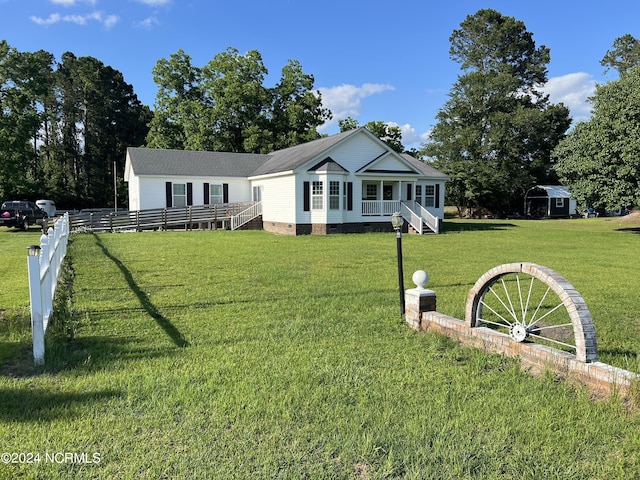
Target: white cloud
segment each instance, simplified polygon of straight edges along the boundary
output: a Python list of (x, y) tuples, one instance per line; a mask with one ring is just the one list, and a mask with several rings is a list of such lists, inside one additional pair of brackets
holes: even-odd
[(586, 100), (595, 94), (596, 82), (590, 74), (582, 72), (578, 72), (557, 77), (552, 78), (543, 86), (543, 91), (549, 95), (552, 103), (563, 103), (569, 108), (574, 121), (587, 120), (591, 115), (591, 104)]
[(139, 4), (140, 3), (150, 6), (154, 6), (154, 7), (167, 5), (171, 4), (172, 0), (137, 0)]
[(160, 23), (157, 17), (153, 16), (152, 16), (134, 24), (138, 27), (148, 30), (152, 29), (155, 26), (160, 24)]
[(61, 5), (65, 7), (71, 7), (81, 3), (87, 3), (91, 5), (95, 5), (96, 4), (96, 0), (50, 0), (50, 2), (57, 5)]
[(49, 17), (45, 18), (38, 17), (32, 16), (30, 18), (33, 22), (39, 25), (51, 25), (60, 22), (62, 18), (60, 14), (54, 13), (49, 15)]
[(91, 22), (95, 22), (99, 23), (108, 29), (112, 28), (120, 19), (115, 15), (104, 15), (102, 12), (96, 11), (91, 13), (82, 15), (61, 15), (58, 13), (51, 14), (46, 18), (31, 16), (30, 20), (39, 25), (47, 26), (62, 22), (72, 23), (83, 26)]
[(388, 84), (380, 84), (366, 83), (359, 87), (354, 85), (345, 84), (335, 87), (319, 88), (322, 98), (323, 107), (328, 109), (332, 112), (333, 116), (332, 120), (322, 125), (318, 131), (322, 131), (336, 124), (340, 120), (349, 117), (355, 118), (359, 116), (362, 105), (362, 100), (370, 96), (394, 89), (394, 87)]
[(409, 124), (399, 125), (394, 122), (386, 122), (388, 125), (400, 127), (402, 135), (402, 143), (406, 149), (415, 148), (420, 148), (429, 138), (431, 130), (426, 132), (420, 133), (413, 127)]

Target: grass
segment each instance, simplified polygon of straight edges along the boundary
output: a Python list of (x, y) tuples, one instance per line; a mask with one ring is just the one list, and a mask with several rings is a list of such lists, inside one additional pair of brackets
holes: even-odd
[(0, 252), (2, 252), (2, 275), (0, 275), (0, 363), (20, 355), (24, 350), (24, 345), (31, 341), (29, 292), (28, 288), (26, 250), (27, 245), (40, 243), (41, 230), (32, 228), (28, 232), (0, 226)]
[[(47, 365), (40, 370), (30, 366), (27, 338), (8, 341), (23, 357), (5, 358), (0, 383), (0, 438), (3, 452), (41, 452), (41, 463), (0, 465), (0, 478), (485, 478), (632, 478), (640, 476), (640, 416), (617, 398), (594, 400), (588, 392), (546, 374), (536, 379), (522, 372), (516, 361), (461, 347), (443, 336), (412, 333), (399, 317), (394, 235), (384, 234), (282, 237), (260, 232), (214, 232), (75, 235), (70, 248), (71, 310), (47, 336)], [(627, 226), (603, 219), (564, 221), (448, 221), (442, 236), (403, 236), (406, 287), (414, 270), (425, 269), (432, 278), (427, 286), (438, 293), (438, 311), (461, 318), (467, 291), (483, 273), (502, 262), (531, 261), (550, 267), (571, 281), (586, 299), (595, 320), (602, 360), (624, 368), (636, 367), (640, 341), (636, 293), (640, 288), (637, 234)], [(99, 456), (100, 463), (44, 462), (45, 452), (86, 453), (85, 461)], [(18, 297), (9, 296), (8, 304), (23, 309)]]

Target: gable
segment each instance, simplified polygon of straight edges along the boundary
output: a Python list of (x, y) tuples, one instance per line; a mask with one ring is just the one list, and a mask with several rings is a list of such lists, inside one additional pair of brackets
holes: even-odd
[(420, 174), (420, 171), (402, 157), (387, 151), (386, 153), (375, 159), (360, 169), (357, 173), (361, 174), (365, 173), (370, 174)]

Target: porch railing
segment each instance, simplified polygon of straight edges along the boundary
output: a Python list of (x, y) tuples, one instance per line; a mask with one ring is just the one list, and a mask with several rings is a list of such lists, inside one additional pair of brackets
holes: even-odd
[(395, 212), (400, 211), (401, 204), (401, 200), (362, 200), (362, 216), (391, 216)]

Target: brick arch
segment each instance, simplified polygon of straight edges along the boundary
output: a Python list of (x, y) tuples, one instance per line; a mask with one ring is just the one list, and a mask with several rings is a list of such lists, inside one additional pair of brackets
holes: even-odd
[(571, 283), (554, 271), (546, 267), (531, 263), (524, 262), (499, 265), (493, 268), (481, 276), (469, 292), (467, 298), (465, 320), (468, 327), (472, 328), (477, 327), (478, 322), (476, 317), (480, 300), (492, 285), (502, 277), (510, 273), (522, 273), (530, 275), (550, 287), (560, 299), (568, 312), (574, 330), (577, 360), (590, 363), (598, 360), (595, 327), (589, 310), (583, 298)]

